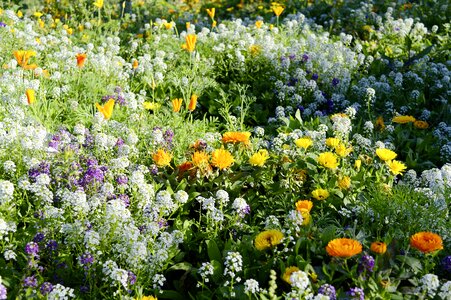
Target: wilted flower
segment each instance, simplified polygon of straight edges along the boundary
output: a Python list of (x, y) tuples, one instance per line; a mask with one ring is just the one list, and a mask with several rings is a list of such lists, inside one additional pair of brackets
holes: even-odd
[(424, 253), (428, 253), (436, 251), (443, 249), (443, 242), (440, 236), (437, 234), (430, 232), (418, 232), (410, 237), (410, 245), (414, 248)]
[(371, 251), (377, 254), (384, 254), (386, 252), (387, 248), (387, 244), (383, 242), (376, 241), (371, 244), (370, 249)]
[(274, 247), (282, 242), (284, 236), (283, 233), (278, 230), (272, 229), (274, 230), (270, 230), (264, 231), (258, 234), (255, 239), (254, 244), (255, 248), (260, 251), (270, 248)]
[(361, 243), (356, 240), (347, 238), (339, 238), (337, 239), (331, 240), (326, 247), (326, 250), (329, 255), (335, 257), (348, 258), (358, 254), (362, 252), (362, 247)]
[(228, 168), (233, 164), (235, 160), (234, 159), (232, 155), (228, 150), (222, 149), (215, 149), (212, 153), (212, 158), (211, 162), (213, 166), (218, 168), (221, 170)]
[(317, 189), (312, 192), (312, 196), (316, 199), (319, 200), (323, 200), (327, 199), (330, 195), (328, 191), (324, 189), (318, 188), (320, 189)]
[(382, 116), (379, 116), (376, 120), (375, 125), (376, 129), (381, 130), (379, 131), (383, 131), (385, 129), (385, 125), (384, 120)]

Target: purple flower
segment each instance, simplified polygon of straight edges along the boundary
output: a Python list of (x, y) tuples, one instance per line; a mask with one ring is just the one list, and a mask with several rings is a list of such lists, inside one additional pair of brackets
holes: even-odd
[(7, 299), (7, 291), (6, 287), (2, 284), (0, 282), (0, 299), (3, 300)]
[(158, 173), (158, 167), (154, 164), (152, 164), (149, 168), (152, 175), (157, 175)]
[(336, 292), (335, 287), (329, 284), (323, 284), (318, 290), (318, 294), (321, 294), (329, 297), (330, 299), (331, 300), (335, 300), (336, 298)]
[[(2, 22), (0, 22), (0, 27), (6, 27), (7, 26), (6, 23)], [(1, 297), (1, 293), (0, 291), (0, 295)], [(0, 298), (0, 299), (4, 299), (2, 298)], [(6, 296), (6, 293), (5, 294)]]
[(129, 207), (130, 203), (130, 199), (129, 199), (128, 195), (124, 194), (120, 194), (118, 198), (122, 201), (126, 208)]
[(333, 86), (337, 86), (339, 84), (340, 80), (336, 78), (333, 78), (332, 83)]
[(164, 133), (164, 138), (166, 143), (169, 149), (170, 148), (172, 147), (172, 144), (174, 133), (171, 129), (167, 129)]
[(122, 90), (120, 86), (116, 86), (114, 90), (114, 92), (118, 94), (122, 92)]
[(441, 260), (441, 263), (443, 267), (444, 270), (448, 272), (451, 272), (451, 255), (449, 255), (445, 257)]
[(30, 276), (25, 278), (23, 283), (24, 287), (37, 287), (37, 280), (34, 275), (32, 276)]
[(93, 264), (94, 260), (94, 258), (89, 252), (83, 254), (79, 257), (79, 261), (82, 266), (86, 269), (88, 269), (91, 264)]
[(43, 239), (44, 241), (45, 235), (43, 233), (39, 232), (34, 236), (33, 241), (36, 243), (38, 243), (42, 241)]
[(350, 297), (351, 295), (351, 299), (365, 300), (364, 294), (364, 290), (362, 288), (356, 287), (355, 288), (351, 288), (347, 293)]
[(118, 175), (117, 179), (116, 177), (116, 182), (120, 185), (124, 185), (128, 183), (128, 179), (126, 175)]
[(130, 285), (134, 285), (136, 282), (137, 278), (135, 274), (131, 271), (128, 271), (128, 281)]
[(306, 54), (303, 54), (302, 57), (302, 62), (307, 62), (309, 58), (310, 57)]
[(48, 243), (47, 241), (46, 248), (47, 249), (51, 251), (56, 251), (58, 247), (58, 243), (54, 240), (50, 240)]
[(89, 287), (87, 286), (81, 286), (80, 288), (80, 292), (83, 293), (88, 293), (89, 291)]
[(46, 295), (52, 291), (53, 289), (53, 285), (49, 282), (45, 282), (41, 285), (40, 290), (40, 291), (42, 295)]
[(316, 81), (319, 77), (317, 73), (313, 73), (312, 76), (312, 80)]
[(362, 256), (361, 261), (359, 265), (359, 272), (368, 271), (368, 272), (372, 272), (375, 264), (375, 262), (374, 258), (370, 255), (365, 254), (365, 255)]
[(37, 243), (33, 242), (29, 242), (25, 247), (25, 251), (28, 255), (33, 256), (37, 256), (37, 255), (39, 251), (39, 247)]

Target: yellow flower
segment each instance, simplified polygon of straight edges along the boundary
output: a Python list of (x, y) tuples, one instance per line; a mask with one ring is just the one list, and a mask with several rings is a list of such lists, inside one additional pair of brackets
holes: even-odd
[(319, 200), (323, 200), (327, 199), (330, 195), (328, 191), (320, 188), (318, 189), (317, 189), (312, 192), (312, 196), (316, 199)]
[(139, 61), (135, 59), (134, 58), (132, 65), (133, 69), (137, 69), (139, 65)]
[(226, 132), (223, 134), (222, 141), (224, 143), (234, 143), (234, 144), (238, 143), (242, 143), (246, 145), (250, 144), (249, 143), (249, 139), (251, 135), (251, 133), (249, 132)]
[(93, 4), (94, 6), (100, 9), (103, 7), (104, 1), (105, 0), (96, 0)]
[(297, 147), (301, 148), (306, 149), (312, 145), (313, 143), (313, 141), (309, 138), (300, 138), (296, 140), (295, 139), (295, 143)]
[(35, 101), (35, 91), (32, 89), (28, 89), (26, 90), (26, 94), (27, 100), (29, 105), (33, 104)]
[(305, 211), (310, 212), (313, 206), (313, 202), (309, 200), (298, 200), (295, 205), (297, 210), (301, 212), (303, 210), (307, 210)]
[(387, 161), (386, 163), (388, 166), (391, 172), (395, 175), (402, 174), (407, 168), (407, 166), (403, 163), (399, 161), (395, 160), (390, 160), (392, 161)]
[(261, 28), (264, 22), (261, 20), (259, 20), (255, 22), (255, 26), (259, 29)]
[(209, 156), (206, 152), (202, 151), (195, 151), (192, 156), (191, 163), (192, 161), (193, 166), (198, 168), (201, 169), (207, 169), (209, 166)]
[(249, 50), (250, 54), (254, 56), (259, 54), (261, 50), (261, 46), (259, 45), (251, 45), (249, 48)]
[(265, 163), (266, 161), (269, 157), (268, 151), (264, 149), (262, 149), (255, 153), (249, 158), (249, 163), (253, 166), (257, 166), (262, 167)]
[(182, 98), (176, 98), (171, 101), (172, 102), (172, 106), (173, 112), (179, 112), (181, 108), (183, 100)]
[(384, 148), (378, 148), (377, 150), (376, 148), (376, 153), (379, 158), (384, 161), (387, 161), (395, 159), (397, 155), (394, 151)]
[(381, 131), (383, 131), (385, 128), (385, 124), (382, 116), (379, 116), (376, 121), (375, 124), (376, 129), (377, 129)]
[(195, 49), (196, 42), (197, 40), (197, 36), (194, 34), (189, 34), (185, 36), (186, 45), (186, 50), (189, 52), (193, 52)]
[(164, 167), (169, 165), (172, 159), (172, 155), (168, 152), (162, 149), (159, 149), (157, 152), (152, 155), (152, 158), (155, 163), (158, 167)]
[(208, 7), (206, 10), (208, 15), (209, 15), (211, 19), (214, 19), (215, 15), (215, 8), (208, 9)]
[(319, 155), (317, 161), (318, 159), (318, 163), (322, 165), (323, 167), (331, 169), (334, 169), (338, 167), (339, 163), (338, 163), (336, 155), (330, 152), (324, 152)]
[(326, 250), (329, 255), (335, 257), (348, 258), (358, 254), (362, 252), (362, 244), (356, 240), (351, 239), (347, 238), (338, 238), (340, 239), (335, 239), (330, 241), (326, 247)]
[(397, 123), (402, 124), (413, 122), (416, 120), (413, 116), (395, 116), (392, 120), (393, 123)]
[(277, 6), (273, 6), (272, 9), (275, 15), (278, 17), (281, 15), (284, 10), (284, 7), (279, 5)]
[(414, 123), (414, 127), (420, 129), (426, 129), (430, 126), (429, 125), (428, 123), (424, 121), (416, 120)]
[(386, 252), (387, 248), (387, 244), (383, 242), (376, 241), (371, 244), (370, 249), (371, 251), (377, 254), (384, 254)]
[(255, 239), (254, 244), (255, 248), (260, 251), (270, 248), (274, 247), (282, 242), (284, 236), (283, 233), (278, 230), (272, 229), (274, 230), (270, 230), (264, 231), (258, 234)]
[(356, 169), (359, 170), (361, 166), (362, 161), (359, 159), (358, 158), (355, 162), (355, 164), (354, 164)]
[(352, 147), (346, 148), (345, 144), (341, 143), (335, 147), (335, 152), (341, 157), (345, 157), (349, 155), (352, 151), (353, 149)]
[(163, 25), (165, 28), (165, 29), (169, 30), (172, 29), (173, 25), (173, 23), (171, 22), (164, 22)]
[(443, 242), (441, 237), (437, 234), (430, 232), (419, 232), (411, 236), (410, 241), (410, 245), (414, 248), (424, 253), (428, 253), (437, 251), (443, 249)]
[(345, 176), (338, 181), (338, 186), (339, 188), (344, 190), (349, 189), (351, 185), (351, 181), (350, 177), (346, 176)]
[(294, 266), (291, 266), (286, 268), (284, 274), (282, 275), (282, 279), (287, 283), (291, 285), (291, 283), (292, 283), (290, 279), (291, 275), (295, 272), (300, 271), (298, 267)]
[[(158, 300), (157, 297), (151, 296), (142, 296), (142, 298), (140, 300)], [(139, 300), (138, 298), (135, 298), (135, 300)]]
[(326, 141), (326, 145), (331, 148), (335, 148), (341, 143), (340, 139), (336, 138), (327, 138)]
[(30, 58), (36, 56), (36, 52), (32, 50), (17, 50), (13, 52), (15, 58), (18, 64), (23, 68), (29, 70), (33, 70), (37, 68), (37, 65), (35, 64), (30, 64), (29, 66), (28, 62)]
[(213, 166), (218, 168), (221, 170), (228, 168), (233, 164), (235, 160), (230, 152), (224, 149), (217, 149), (212, 152), (212, 164)]
[(193, 94), (190, 99), (189, 105), (188, 106), (188, 110), (192, 112), (193, 111), (195, 110), (197, 103), (198, 96), (195, 94)]
[(39, 18), (44, 14), (41, 12), (37, 12), (33, 13), (33, 16), (37, 17), (38, 18)]
[(112, 115), (115, 103), (115, 100), (113, 99), (109, 99), (102, 107), (100, 104), (96, 103), (96, 106), (99, 111), (100, 112), (101, 112), (106, 120), (110, 119)]
[(21, 10), (17, 11), (17, 16), (20, 18), (24, 17), (23, 16), (23, 14)]
[(143, 105), (146, 110), (150, 110), (154, 111), (158, 110), (161, 106), (161, 104), (154, 102), (150, 102), (146, 101), (142, 103), (144, 104)]

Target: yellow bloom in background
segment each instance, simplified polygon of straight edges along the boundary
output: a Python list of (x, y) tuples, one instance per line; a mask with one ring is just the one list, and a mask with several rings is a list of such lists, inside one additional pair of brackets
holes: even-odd
[(259, 29), (261, 28), (264, 22), (261, 20), (259, 20), (255, 22), (255, 26)]
[(27, 100), (29, 105), (33, 104), (35, 101), (35, 91), (32, 89), (27, 89), (25, 93), (26, 93)]
[(189, 52), (193, 52), (195, 49), (196, 42), (197, 40), (197, 36), (194, 34), (189, 34), (185, 36), (186, 46), (186, 50)]
[(28, 64), (30, 58), (36, 56), (36, 51), (32, 50), (17, 50), (13, 52), (13, 54), (18, 64), (19, 65), (23, 68), (28, 70), (37, 68), (37, 65), (35, 64)]
[(333, 169), (337, 168), (339, 164), (337, 160), (337, 159), (336, 155), (331, 152), (324, 152), (319, 155), (317, 160), (319, 164), (326, 168)]
[(388, 166), (391, 172), (395, 175), (402, 174), (407, 168), (407, 166), (403, 163), (399, 161), (395, 160), (390, 160), (392, 161), (387, 161), (386, 163)]
[(147, 102), (143, 102), (143, 105), (146, 110), (150, 110), (154, 111), (158, 110), (161, 106), (161, 104), (155, 102), (151, 102), (145, 101)]
[(307, 225), (309, 224), (311, 220), (311, 216), (309, 212), (306, 210), (302, 209), (302, 210), (298, 212), (302, 214), (303, 220), (302, 225)]
[(192, 156), (191, 163), (192, 161), (193, 166), (198, 168), (200, 169), (204, 169), (209, 167), (209, 156), (206, 152), (202, 151), (195, 151)]
[(284, 274), (282, 275), (282, 279), (287, 283), (291, 285), (291, 283), (292, 283), (290, 279), (291, 275), (295, 272), (299, 271), (301, 270), (297, 267), (295, 266), (291, 266), (286, 268)]
[(297, 210), (300, 212), (303, 210), (307, 210), (305, 211), (310, 212), (313, 207), (313, 202), (309, 200), (298, 200), (295, 205)]
[(384, 148), (378, 148), (377, 150), (376, 148), (376, 153), (379, 158), (384, 161), (387, 161), (395, 159), (397, 156), (397, 155), (394, 151)]
[(279, 5), (275, 6), (273, 6), (272, 9), (275, 15), (278, 17), (281, 15), (284, 10), (284, 7)]
[(234, 159), (232, 155), (228, 150), (222, 149), (217, 149), (212, 152), (212, 159), (211, 161), (213, 166), (218, 168), (221, 170), (228, 168), (233, 164), (235, 160)]
[(198, 96), (195, 94), (193, 94), (190, 99), (189, 105), (188, 106), (188, 110), (191, 112), (195, 110), (197, 104)]
[(358, 170), (360, 170), (361, 165), (362, 161), (359, 159), (357, 159), (354, 164), (355, 168)]
[(414, 123), (414, 127), (420, 129), (426, 129), (430, 126), (429, 125), (428, 123), (424, 121), (416, 120)]
[(133, 60), (132, 67), (133, 69), (137, 69), (139, 65), (139, 64), (138, 60), (134, 59), (136, 60)]
[(323, 200), (327, 199), (330, 195), (328, 191), (320, 188), (313, 191), (312, 190), (312, 195), (315, 199), (319, 200)]
[(157, 152), (152, 155), (152, 158), (155, 164), (159, 167), (164, 167), (169, 165), (172, 159), (172, 155), (168, 152), (162, 149), (159, 149)]
[(113, 99), (109, 99), (103, 106), (98, 103), (96, 103), (96, 106), (99, 112), (101, 112), (106, 120), (110, 119), (112, 115), (115, 103), (115, 100)]
[(296, 140), (295, 139), (295, 143), (297, 147), (301, 148), (306, 149), (312, 145), (313, 143), (313, 141), (309, 138), (300, 138)]
[(351, 186), (351, 178), (347, 177), (349, 176), (345, 176), (339, 180), (338, 181), (338, 187), (342, 190), (346, 190), (350, 188)]
[(172, 106), (173, 112), (179, 112), (181, 108), (183, 101), (183, 99), (181, 98), (176, 98), (171, 101), (172, 102)]
[(208, 15), (209, 15), (211, 19), (214, 19), (215, 15), (215, 8), (208, 9), (207, 7), (206, 11)]
[[(142, 296), (141, 300), (158, 300), (157, 297), (151, 296)], [(134, 300), (138, 300), (140, 299), (136, 299)]]
[(336, 138), (327, 138), (326, 140), (326, 144), (328, 147), (335, 148), (341, 143), (340, 139)]
[(233, 144), (242, 143), (248, 146), (249, 142), (249, 139), (251, 135), (251, 133), (249, 132), (226, 132), (223, 134), (222, 141), (224, 143), (235, 143)]
[(169, 30), (172, 29), (173, 25), (173, 23), (171, 22), (164, 22), (163, 25), (165, 28), (165, 29)]
[(272, 229), (274, 230), (270, 230), (264, 231), (258, 234), (255, 239), (254, 244), (255, 248), (260, 251), (268, 249), (273, 247), (281, 243), (284, 237), (283, 233), (278, 230)]
[(261, 50), (261, 46), (259, 45), (251, 45), (249, 48), (249, 50), (250, 54), (254, 56), (259, 54)]
[(96, 0), (93, 4), (94, 6), (100, 9), (103, 7), (104, 1), (105, 0)]
[(255, 153), (249, 158), (249, 163), (253, 166), (257, 166), (262, 167), (265, 163), (266, 161), (269, 157), (268, 151), (264, 149), (262, 149)]
[(18, 11), (17, 12), (17, 17), (22, 18), (23, 16), (23, 14), (21, 10), (20, 10)]
[(417, 121), (416, 120), (413, 116), (395, 116), (392, 120), (393, 123), (403, 124), (413, 122)]
[(382, 116), (379, 116), (376, 121), (375, 124), (376, 129), (381, 130), (379, 131), (383, 131), (385, 129), (385, 125), (384, 120)]
[(358, 254), (362, 252), (362, 244), (356, 240), (347, 238), (338, 238), (340, 239), (335, 239), (330, 241), (326, 247), (326, 250), (329, 255), (335, 257), (348, 258)]
[(371, 243), (370, 249), (371, 251), (377, 254), (384, 254), (386, 252), (387, 248), (387, 244), (383, 242), (378, 241)]
[(346, 148), (345, 144), (343, 143), (341, 143), (335, 147), (335, 152), (341, 157), (345, 157), (349, 155), (353, 150), (353, 148), (352, 147)]

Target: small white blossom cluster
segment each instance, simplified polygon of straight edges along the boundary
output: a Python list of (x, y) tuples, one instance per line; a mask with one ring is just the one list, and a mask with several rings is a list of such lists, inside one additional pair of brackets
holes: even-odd
[(224, 276), (228, 276), (232, 279), (236, 278), (237, 283), (238, 282), (242, 280), (238, 276), (237, 278), (237, 273), (238, 273), (242, 271), (242, 257), (240, 253), (238, 252), (228, 252), (224, 262), (225, 267), (224, 272)]
[(209, 282), (209, 277), (213, 275), (214, 273), (214, 269), (213, 265), (209, 262), (204, 262), (198, 270), (199, 275), (200, 275), (205, 282)]
[(76, 297), (75, 296), (74, 293), (74, 291), (72, 288), (66, 287), (60, 284), (56, 284), (53, 288), (53, 290), (47, 295), (47, 299), (52, 300), (65, 300)]
[(432, 299), (435, 295), (440, 283), (437, 275), (433, 274), (425, 274), (420, 280), (420, 284), (418, 288), (420, 293), (422, 293), (426, 295)]

